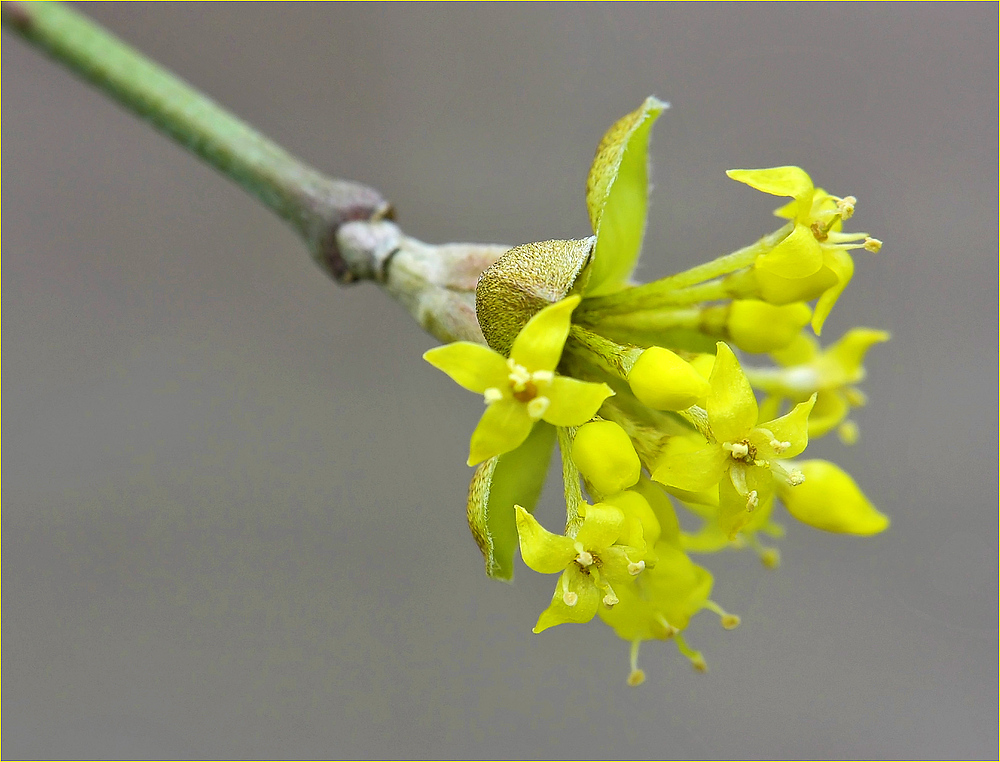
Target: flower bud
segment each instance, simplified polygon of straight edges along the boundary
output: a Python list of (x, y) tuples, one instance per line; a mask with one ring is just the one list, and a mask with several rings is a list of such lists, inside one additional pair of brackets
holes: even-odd
[(635, 363), (628, 375), (628, 382), (634, 395), (644, 404), (656, 410), (680, 410), (688, 408), (707, 396), (710, 389), (708, 381), (688, 363), (676, 354), (662, 347), (654, 346), (645, 350)]
[(729, 336), (734, 344), (744, 351), (756, 353), (766, 353), (787, 346), (810, 320), (811, 312), (808, 306), (801, 302), (797, 302), (782, 306), (777, 306), (758, 300), (737, 300), (732, 302), (727, 322)]
[(619, 425), (611, 421), (596, 421), (585, 424), (578, 430), (573, 442), (572, 455), (574, 461), (584, 478), (602, 495), (617, 493), (635, 484), (640, 476), (641, 464), (629, 437)]
[(781, 498), (790, 514), (797, 519), (818, 529), (832, 532), (859, 535), (871, 535), (879, 533), (888, 527), (889, 519), (872, 505), (851, 477), (844, 471), (832, 463), (821, 460), (808, 460), (795, 464), (805, 477), (804, 482), (794, 487), (779, 486)]

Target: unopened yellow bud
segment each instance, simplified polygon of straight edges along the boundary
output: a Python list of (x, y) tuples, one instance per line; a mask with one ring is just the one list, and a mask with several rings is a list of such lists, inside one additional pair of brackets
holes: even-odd
[(618, 508), (628, 517), (635, 517), (641, 526), (642, 538), (647, 546), (652, 548), (659, 539), (661, 534), (661, 526), (648, 501), (639, 493), (632, 491), (625, 491), (613, 496), (606, 498), (606, 502), (611, 504)]
[(791, 515), (797, 519), (816, 528), (832, 532), (859, 535), (871, 535), (879, 533), (888, 527), (889, 519), (871, 504), (849, 474), (832, 463), (821, 460), (801, 461), (796, 464), (805, 476), (805, 482), (793, 488), (779, 487), (782, 500)]
[(737, 300), (732, 303), (727, 323), (729, 336), (734, 344), (744, 351), (756, 353), (770, 352), (787, 346), (810, 320), (812, 311), (802, 301), (780, 306), (776, 306), (759, 300)]
[(611, 421), (596, 421), (585, 424), (577, 431), (572, 450), (573, 459), (584, 478), (602, 495), (617, 493), (635, 484), (639, 479), (641, 468), (640, 460), (626, 432), (617, 424)]
[(628, 376), (628, 381), (633, 393), (643, 403), (656, 410), (680, 410), (688, 408), (706, 397), (710, 390), (708, 382), (697, 370), (676, 354), (662, 347), (653, 346), (645, 350), (635, 363)]

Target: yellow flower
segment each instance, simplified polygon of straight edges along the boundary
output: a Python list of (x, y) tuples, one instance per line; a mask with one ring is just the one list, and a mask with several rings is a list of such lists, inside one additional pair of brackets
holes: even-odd
[(645, 570), (645, 545), (640, 522), (633, 517), (629, 523), (621, 509), (609, 504), (599, 504), (582, 507), (583, 522), (575, 538), (546, 531), (523, 507), (515, 506), (517, 526), (523, 560), (528, 567), (540, 573), (561, 573), (550, 605), (541, 615), (534, 629), (536, 633), (562, 623), (591, 621), (601, 602), (610, 607), (617, 604), (619, 593)]
[(817, 335), (841, 293), (852, 278), (854, 266), (849, 250), (863, 248), (876, 253), (881, 247), (881, 242), (862, 233), (841, 233), (841, 222), (853, 216), (856, 199), (852, 197), (838, 198), (815, 186), (807, 173), (799, 167), (785, 166), (765, 169), (727, 171), (729, 177), (771, 195), (791, 197), (792, 201), (776, 211), (776, 215), (792, 220), (795, 225), (787, 237), (767, 253), (759, 256), (755, 264), (755, 273), (764, 299), (778, 305), (819, 297), (812, 317), (812, 326)]
[(762, 423), (758, 421), (758, 406), (750, 384), (729, 347), (720, 341), (709, 384), (711, 389), (706, 405), (709, 442), (702, 444), (695, 443), (692, 437), (678, 436), (669, 438), (653, 470), (654, 480), (678, 489), (697, 492), (719, 485), (720, 522), (731, 538), (749, 521), (753, 510), (773, 493), (773, 471), (792, 485), (801, 481), (801, 475), (794, 471), (786, 471), (778, 461), (800, 454), (805, 449), (808, 439), (806, 424), (814, 399), (801, 403), (785, 416)]
[(817, 399), (809, 418), (809, 437), (819, 437), (838, 427), (845, 442), (853, 443), (857, 435), (856, 427), (846, 419), (851, 409), (866, 404), (865, 395), (855, 386), (865, 378), (866, 372), (863, 364), (866, 353), (874, 344), (886, 341), (890, 338), (888, 332), (865, 328), (853, 328), (826, 349), (821, 349), (815, 338), (803, 333), (786, 347), (771, 354), (782, 367), (773, 369), (753, 369), (746, 371), (753, 384), (770, 395), (761, 406), (771, 414), (777, 414), (784, 400), (802, 402), (815, 392)]
[(591, 419), (612, 391), (606, 384), (586, 382), (554, 373), (569, 331), (571, 313), (581, 299), (574, 295), (546, 308), (532, 317), (514, 341), (509, 359), (485, 346), (470, 342), (457, 342), (427, 351), (424, 358), (465, 388), (483, 394), (487, 408), (472, 436), (468, 461), (470, 466), (514, 449), (524, 442), (536, 421), (542, 420), (557, 426), (578, 426)]

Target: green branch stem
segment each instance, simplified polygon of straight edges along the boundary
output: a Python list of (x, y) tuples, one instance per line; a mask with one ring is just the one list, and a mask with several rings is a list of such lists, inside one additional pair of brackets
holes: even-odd
[(3, 2), (1, 15), (3, 27), (34, 45), (240, 185), (245, 190), (285, 220), (303, 237), (317, 263), (336, 280), (346, 283), (364, 276), (339, 251), (336, 232), (346, 221), (382, 219), (391, 216), (391, 208), (378, 192), (364, 185), (328, 177), (292, 155), (198, 91), (82, 15), (58, 2)]

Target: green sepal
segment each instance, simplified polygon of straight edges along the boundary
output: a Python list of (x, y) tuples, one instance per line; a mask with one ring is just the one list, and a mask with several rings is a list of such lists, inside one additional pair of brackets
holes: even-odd
[(484, 556), (487, 576), (504, 581), (512, 581), (514, 568), (513, 558), (518, 541), (514, 515), (514, 503), (520, 505), (530, 512), (534, 510), (544, 484), (555, 441), (555, 428), (539, 421), (523, 443), (514, 450), (489, 459), (478, 467), (470, 485), (467, 504), (467, 518), (474, 538)]

